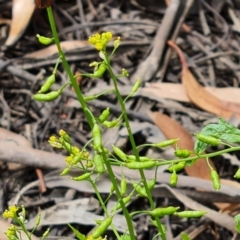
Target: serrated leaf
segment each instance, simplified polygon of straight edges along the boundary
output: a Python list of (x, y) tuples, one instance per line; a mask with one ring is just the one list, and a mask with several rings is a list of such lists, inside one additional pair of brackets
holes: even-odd
[(86, 240), (87, 239), (85, 235), (81, 234), (79, 231), (69, 224), (68, 225), (74, 233), (79, 240)]

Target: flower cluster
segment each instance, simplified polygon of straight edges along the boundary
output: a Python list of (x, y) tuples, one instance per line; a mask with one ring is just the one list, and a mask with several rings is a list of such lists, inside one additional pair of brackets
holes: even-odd
[(12, 224), (10, 226), (5, 233), (8, 238), (11, 239), (16, 239), (16, 226)]
[(58, 148), (61, 148), (67, 150), (70, 154), (65, 160), (68, 166), (75, 166), (83, 159), (88, 159), (90, 153), (85, 150), (81, 150), (75, 146), (72, 146), (70, 137), (65, 131), (61, 129), (59, 132), (60, 137), (58, 139), (56, 136), (52, 136), (50, 137), (48, 142), (49, 142), (51, 146)]
[(103, 32), (101, 35), (99, 34), (98, 33), (91, 36), (90, 36), (88, 40), (90, 44), (94, 45), (97, 50), (100, 51), (104, 49), (109, 41), (112, 37), (112, 33), (110, 32)]
[(9, 218), (14, 219), (12, 218), (16, 217), (16, 213), (19, 209), (17, 206), (13, 205), (14, 206), (9, 206), (8, 210), (5, 210), (3, 214), (3, 218), (7, 218), (5, 219)]

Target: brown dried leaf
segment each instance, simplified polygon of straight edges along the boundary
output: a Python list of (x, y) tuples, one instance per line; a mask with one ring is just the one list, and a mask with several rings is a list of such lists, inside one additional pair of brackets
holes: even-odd
[[(168, 140), (169, 139), (179, 138), (178, 145), (181, 149), (187, 149), (193, 151), (194, 149), (194, 143), (191, 135), (177, 122), (166, 115), (163, 114), (159, 112), (150, 112), (149, 110), (148, 114), (149, 116), (153, 121), (161, 130)], [(205, 159), (200, 159), (196, 161), (194, 165), (185, 167), (185, 170), (188, 175), (204, 179), (210, 180), (210, 170), (207, 164)], [(214, 165), (211, 160), (209, 160), (212, 167), (214, 167)]]
[[(165, 83), (159, 82), (161, 83), (150, 83), (145, 87), (141, 89), (141, 92), (145, 93), (146, 95), (148, 94), (152, 96), (152, 95), (159, 96), (162, 98), (172, 99), (178, 101), (185, 102), (189, 102), (191, 101), (188, 96), (186, 92), (185, 88), (182, 84), (172, 83)], [(240, 104), (240, 89), (231, 87), (223, 88), (208, 87), (204, 87), (204, 89), (222, 101), (227, 101), (236, 103)]]
[(191, 101), (199, 107), (207, 111), (217, 115), (226, 118), (230, 118), (235, 113), (236, 117), (240, 118), (240, 104), (233, 103), (224, 101), (222, 101), (207, 91), (197, 82), (195, 78), (189, 70), (187, 66), (187, 64), (182, 52), (172, 41), (168, 41), (168, 44), (177, 51), (178, 54), (182, 64), (182, 82)]

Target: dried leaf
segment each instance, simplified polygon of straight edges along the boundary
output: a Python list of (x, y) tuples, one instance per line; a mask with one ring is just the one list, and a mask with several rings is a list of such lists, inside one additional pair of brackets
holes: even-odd
[(14, 0), (13, 2), (12, 15), (12, 20), (11, 22), (9, 35), (5, 43), (6, 46), (10, 46), (16, 43), (19, 38), (21, 37), (29, 22), (34, 11), (35, 7), (34, 1), (24, 0)]
[(233, 103), (224, 101), (222, 101), (207, 91), (197, 82), (195, 78), (189, 70), (187, 66), (187, 64), (182, 52), (172, 41), (168, 41), (168, 44), (176, 50), (180, 58), (182, 65), (182, 82), (191, 101), (199, 107), (207, 111), (217, 115), (226, 118), (230, 118), (234, 113), (239, 119), (240, 117), (240, 104)]
[[(168, 139), (179, 138), (178, 146), (182, 149), (187, 149), (193, 151), (194, 151), (194, 143), (191, 135), (177, 122), (166, 115), (163, 114), (159, 112), (148, 112), (149, 117), (152, 119), (155, 124), (159, 127), (166, 137)], [(207, 164), (205, 159), (200, 159), (196, 161), (194, 165), (185, 167), (185, 170), (188, 175), (204, 179), (210, 180), (210, 170)], [(210, 161), (211, 166), (214, 167), (214, 164)]]
[[(185, 88), (182, 84), (172, 83), (149, 83), (146, 87), (142, 88), (141, 91), (144, 95), (144, 96), (148, 94), (152, 96), (153, 95), (163, 98), (165, 98), (183, 102), (189, 102), (191, 101), (188, 96), (186, 92)], [(204, 87), (204, 89), (222, 101), (226, 101), (240, 104), (240, 89), (231, 87), (223, 88), (208, 87)]]

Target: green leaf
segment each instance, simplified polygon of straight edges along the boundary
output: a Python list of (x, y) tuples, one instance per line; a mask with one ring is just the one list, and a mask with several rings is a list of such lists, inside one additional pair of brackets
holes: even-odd
[[(203, 128), (201, 132), (199, 133), (207, 136), (211, 136), (225, 141), (231, 143), (240, 143), (240, 130), (236, 127), (230, 124), (223, 119), (221, 118), (219, 118), (219, 120), (218, 124), (210, 124)], [(197, 154), (201, 154), (207, 148), (208, 144), (202, 142), (197, 139), (195, 142), (195, 144), (194, 149)]]
[(81, 240), (86, 240), (87, 239), (85, 235), (81, 234), (79, 231), (69, 224), (68, 225), (75, 234), (78, 239)]

